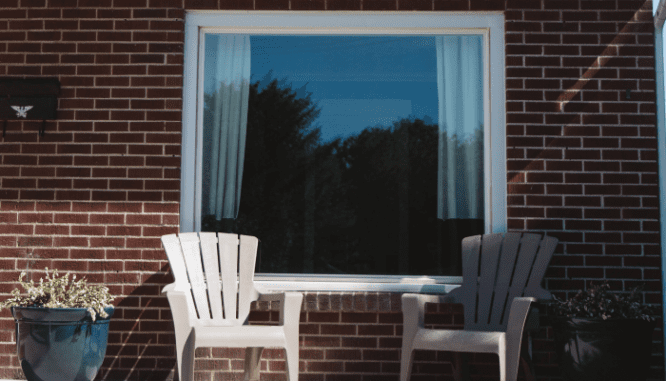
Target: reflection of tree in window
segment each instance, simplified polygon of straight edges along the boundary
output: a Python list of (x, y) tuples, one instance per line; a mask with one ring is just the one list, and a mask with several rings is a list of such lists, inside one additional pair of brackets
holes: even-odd
[[(320, 127), (313, 125), (320, 110), (308, 95), (300, 96), (287, 85), (280, 85), (276, 79), (265, 85), (256, 82), (250, 85), (245, 162), (241, 198), (238, 218), (217, 220), (214, 216), (203, 216), (202, 231), (226, 231), (259, 236), (261, 243), (260, 272), (290, 273), (461, 275), (459, 242), (464, 236), (483, 233), (483, 219), (450, 220), (442, 221), (437, 219), (438, 126), (413, 117), (395, 121), (391, 126), (368, 127), (357, 135), (322, 143)], [(482, 125), (475, 135), (455, 142), (456, 150), (464, 151), (470, 146), (483, 155), (483, 129)], [(205, 94), (204, 119), (211, 118), (212, 94)]]

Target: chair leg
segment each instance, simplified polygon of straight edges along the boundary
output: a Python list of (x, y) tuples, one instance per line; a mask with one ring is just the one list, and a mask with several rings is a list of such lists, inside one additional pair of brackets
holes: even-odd
[(532, 362), (525, 359), (525, 358), (521, 357), (521, 364), (525, 375), (526, 381), (535, 381), (535, 376), (533, 370), (533, 366)]
[[(499, 353), (499, 357), (500, 375), (500, 381), (508, 381), (511, 379), (507, 377), (507, 359), (505, 353)], [(515, 377), (512, 381), (516, 381)]]
[(412, 372), (413, 362), (413, 350), (410, 348), (406, 348), (403, 346), (401, 353), (400, 381), (408, 381), (410, 377)]
[(467, 353), (461, 352), (454, 352), (453, 355), (454, 359), (453, 366), (453, 375), (455, 381), (469, 381), (470, 379), (468, 360), (468, 356)]
[(295, 344), (285, 348), (286, 357), (287, 363), (287, 367), (288, 381), (298, 381), (299, 369), (299, 354), (298, 341)]
[(176, 340), (177, 363), (179, 378), (180, 381), (194, 381), (194, 370), (195, 348), (195, 333), (193, 328), (185, 340)]
[(259, 380), (260, 366), (260, 360), (263, 347), (249, 347), (245, 349), (244, 376), (244, 381), (255, 380)]
[(522, 346), (520, 340), (516, 343), (511, 343), (500, 347), (498, 352), (500, 367), (500, 381), (517, 381), (520, 365)]
[(521, 364), (527, 381), (535, 381), (535, 376), (533, 360), (532, 359), (529, 352), (529, 345), (531, 341), (531, 335), (528, 334), (526, 340), (521, 347)]

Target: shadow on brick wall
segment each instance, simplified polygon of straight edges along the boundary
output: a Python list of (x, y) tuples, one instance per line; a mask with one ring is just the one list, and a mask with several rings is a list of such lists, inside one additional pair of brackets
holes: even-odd
[(174, 331), (170, 308), (166, 297), (161, 294), (161, 289), (167, 284), (173, 281), (173, 277), (168, 271), (168, 265), (164, 265), (161, 272), (152, 274), (122, 300), (118, 303), (116, 311), (110, 325), (109, 342), (104, 363), (96, 379), (109, 381), (124, 380), (139, 380), (143, 381), (156, 380), (169, 380), (174, 379), (176, 360)]

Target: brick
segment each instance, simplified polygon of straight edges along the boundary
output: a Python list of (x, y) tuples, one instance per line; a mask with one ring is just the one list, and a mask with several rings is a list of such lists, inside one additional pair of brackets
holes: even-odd
[(608, 268), (605, 269), (606, 277), (609, 278), (633, 279), (642, 279), (641, 269), (632, 269), (626, 268), (618, 269)]
[(144, 9), (147, 5), (147, 0), (113, 0), (113, 7), (116, 8), (125, 8), (140, 7), (144, 7)]
[(77, 179), (73, 181), (74, 188), (79, 189), (108, 189), (109, 185), (108, 180), (104, 179), (105, 180), (95, 180), (87, 179), (83, 180)]
[(162, 197), (162, 193), (160, 192), (137, 191), (135, 192), (130, 191), (128, 194), (128, 201), (148, 201), (155, 202), (164, 201)]
[(540, 184), (508, 184), (507, 189), (508, 194), (544, 194), (544, 186)]
[(36, 165), (37, 163), (37, 158), (35, 157), (30, 156), (12, 155), (4, 155), (3, 162), (3, 164), (16, 165)]
[(556, 172), (528, 172), (527, 177), (527, 182), (544, 183), (563, 183), (563, 174)]
[(362, 360), (362, 354), (361, 350), (349, 349), (326, 349), (325, 352), (325, 360)]
[(97, 236), (104, 236), (106, 229), (106, 227), (102, 226), (77, 225), (76, 225), (71, 226), (71, 235)]
[(40, 219), (39, 214), (26, 214), (22, 213), (20, 219), (18, 213), (0, 213), (0, 222), (4, 224), (5, 223), (17, 223), (19, 220), (21, 223), (32, 222), (36, 222)]
[(578, 208), (546, 208), (546, 218), (565, 218), (569, 219), (576, 218), (582, 218), (582, 210)]
[(75, 19), (96, 18), (97, 14), (96, 9), (90, 9), (79, 8), (75, 9), (62, 9), (62, 18)]
[(576, 183), (601, 183), (601, 174), (591, 173), (566, 173), (564, 181), (569, 184)]
[(635, 184), (639, 183), (639, 178), (638, 174), (631, 174), (611, 173), (603, 174), (603, 182), (609, 184), (613, 183), (630, 184)]
[[(303, 341), (303, 347), (313, 347), (317, 348), (319, 347), (323, 348), (328, 347), (340, 347), (341, 339), (340, 337), (333, 337), (311, 336), (304, 336)], [(345, 347), (349, 347), (349, 345), (344, 345)]]
[(597, 221), (585, 220), (584, 221), (578, 220), (569, 220), (565, 222), (565, 229), (570, 230), (583, 231), (587, 230), (600, 231), (602, 230), (602, 226), (601, 221)]
[(585, 195), (621, 195), (621, 186), (598, 185), (600, 186), (590, 185), (585, 185)]
[(72, 188), (72, 181), (67, 179), (39, 179), (37, 183), (37, 187), (41, 189), (48, 188), (46, 189), (53, 188), (68, 189)]
[[(578, 161), (547, 161), (545, 169), (549, 171), (582, 171), (582, 162)], [(573, 174), (568, 176), (574, 176)], [(565, 182), (569, 182), (567, 179)]]
[(355, 325), (343, 324), (320, 324), (321, 335), (334, 335), (338, 336), (347, 335), (347, 336), (352, 335), (356, 335), (357, 333)]
[(603, 278), (603, 268), (567, 268), (567, 278)]
[(531, 206), (562, 206), (562, 196), (526, 196), (526, 205)]
[[(143, 228), (143, 233), (142, 235), (146, 237), (161, 237), (161, 236), (174, 233), (173, 228), (171, 227), (154, 227), (146, 226), (144, 227)], [(328, 318), (335, 319), (335, 317), (334, 317), (330, 317)], [(337, 313), (333, 314), (337, 316)], [(326, 320), (325, 316), (323, 319)]]
[(525, 206), (525, 198), (526, 197), (522, 196), (511, 195), (507, 197), (507, 204), (510, 206)]
[(527, 230), (562, 230), (563, 226), (563, 221), (559, 220), (554, 220), (537, 219), (533, 220), (527, 220)]
[[(142, 64), (140, 63), (149, 64), (163, 64), (165, 60), (165, 56), (161, 54), (130, 54), (130, 62), (133, 64)], [(149, 74), (157, 74), (152, 72)], [(150, 68), (154, 71), (153, 67)]]
[(363, 348), (377, 348), (377, 338), (371, 337), (342, 337), (342, 347)]
[(659, 263), (658, 258), (654, 257), (624, 257), (623, 260), (624, 266), (648, 267), (658, 267)]
[[(44, 28), (44, 21), (40, 20), (10, 20), (9, 25), (9, 29), (14, 31), (17, 30), (40, 30)], [(6, 17), (10, 14), (6, 14), (4, 10), (2, 15)]]
[(335, 372), (341, 372), (343, 369), (343, 362), (338, 362), (328, 361), (329, 362), (320, 361), (312, 362), (308, 362), (307, 371), (310, 372), (324, 372), (328, 373)]
[(106, 225), (111, 224), (123, 224), (125, 221), (125, 216), (121, 214), (94, 214), (90, 216), (90, 224), (102, 224)]
[(50, 247), (53, 243), (51, 237), (45, 237), (31, 236), (29, 237), (18, 237), (18, 246), (21, 247), (47, 246)]
[(655, 183), (655, 185), (623, 185), (622, 190), (623, 194), (628, 195), (635, 195), (658, 196), (658, 187)]
[(622, 239), (620, 233), (609, 233), (604, 232), (600, 233), (586, 233), (586, 242), (601, 242), (616, 243), (620, 243)]
[(124, 191), (92, 191), (92, 200), (97, 201), (127, 201), (127, 193)]
[(112, 45), (113, 49), (112, 49), (114, 53), (145, 53), (148, 49), (147, 44), (143, 43), (113, 43)]

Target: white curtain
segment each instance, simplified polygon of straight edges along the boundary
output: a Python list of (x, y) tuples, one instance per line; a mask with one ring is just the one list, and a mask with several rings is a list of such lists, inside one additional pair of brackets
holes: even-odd
[(443, 220), (452, 219), (484, 219), (483, 148), (483, 130), (482, 41), (481, 36), (436, 36), (438, 95), (439, 109), (438, 186), (438, 218)]
[(214, 215), (217, 220), (224, 218), (237, 218), (240, 201), (247, 128), (251, 54), (250, 37), (246, 35), (217, 35), (207, 40), (214, 44), (211, 48), (217, 48), (213, 60), (206, 71), (205, 86), (209, 83), (213, 83), (212, 91), (209, 96), (204, 124), (204, 156), (204, 192), (203, 206), (205, 215)]

